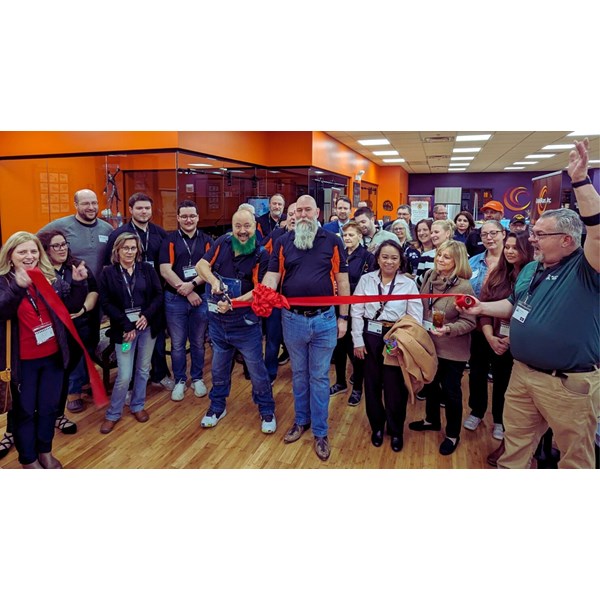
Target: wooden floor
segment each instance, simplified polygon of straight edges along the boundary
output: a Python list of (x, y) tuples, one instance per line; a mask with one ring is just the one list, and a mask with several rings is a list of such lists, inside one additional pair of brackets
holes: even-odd
[[(79, 431), (73, 436), (56, 432), (53, 452), (67, 469), (388, 469), (487, 469), (486, 457), (499, 443), (491, 437), (492, 418), (489, 411), (476, 433), (462, 429), (460, 445), (450, 457), (439, 455), (438, 448), (443, 438), (443, 432), (414, 432), (409, 430), (407, 423), (424, 417), (424, 401), (408, 407), (403, 450), (399, 453), (392, 452), (387, 434), (383, 447), (375, 448), (370, 441), (370, 430), (365, 412), (364, 399), (358, 407), (348, 407), (346, 394), (331, 398), (330, 405), (329, 436), (332, 452), (329, 462), (321, 462), (314, 453), (312, 433), (308, 432), (295, 444), (284, 444), (282, 440), (285, 431), (292, 425), (294, 416), (291, 388), (291, 368), (289, 363), (280, 368), (274, 388), (278, 429), (274, 435), (261, 434), (258, 412), (251, 399), (251, 383), (244, 378), (241, 365), (236, 365), (233, 374), (233, 389), (227, 405), (227, 414), (214, 429), (200, 429), (200, 420), (208, 406), (208, 397), (198, 398), (188, 389), (183, 402), (172, 402), (168, 391), (149, 386), (146, 407), (151, 419), (145, 424), (138, 423), (127, 409), (113, 431), (105, 436), (98, 432), (105, 411), (88, 402), (85, 412), (66, 415), (78, 424)], [(14, 448), (0, 463), (2, 469), (20, 468)], [(210, 391), (210, 350), (207, 346), (205, 383)], [(463, 392), (466, 417), (468, 392), (468, 372), (463, 379)], [(0, 419), (0, 431), (4, 432), (6, 420), (4, 414)], [(334, 378), (333, 366), (329, 377)]]

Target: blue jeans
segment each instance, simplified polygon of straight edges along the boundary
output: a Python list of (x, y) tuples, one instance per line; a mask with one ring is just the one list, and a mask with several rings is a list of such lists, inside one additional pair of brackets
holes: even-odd
[(262, 329), (260, 319), (251, 311), (238, 309), (232, 313), (223, 314), (209, 313), (209, 333), (212, 343), (212, 388), (209, 393), (210, 409), (219, 414), (226, 408), (226, 400), (229, 395), (231, 387), (231, 365), (236, 349), (242, 354), (251, 378), (253, 401), (257, 404), (260, 414), (265, 416), (274, 414), (275, 406), (272, 389), (262, 353)]
[(328, 435), (329, 381), (329, 371), (331, 358), (337, 342), (337, 320), (333, 307), (323, 313), (312, 317), (304, 317), (286, 309), (282, 309), (282, 321), (284, 341), (289, 354), (291, 363), (295, 413), (295, 422), (300, 425), (312, 424), (312, 431), (315, 436), (322, 437)]
[(118, 370), (111, 397), (109, 407), (105, 415), (106, 420), (116, 421), (121, 418), (130, 382), (133, 375), (135, 357), (135, 376), (130, 405), (131, 412), (135, 413), (144, 409), (147, 383), (149, 378), (152, 353), (155, 345), (156, 338), (152, 338), (150, 327), (138, 332), (127, 353), (122, 351), (122, 344), (115, 344), (115, 348)]
[(273, 308), (271, 315), (264, 319), (266, 339), (265, 348), (265, 363), (271, 381), (275, 380), (277, 376), (279, 351), (283, 340), (281, 313), (281, 309), (277, 308)]
[(171, 357), (174, 380), (178, 382), (187, 380), (186, 355), (186, 343), (189, 338), (191, 362), (190, 375), (193, 381), (202, 379), (203, 375), (205, 355), (205, 336), (208, 320), (208, 314), (206, 298), (202, 296), (202, 303), (196, 307), (192, 306), (185, 297), (165, 291), (164, 302), (168, 333), (171, 339)]

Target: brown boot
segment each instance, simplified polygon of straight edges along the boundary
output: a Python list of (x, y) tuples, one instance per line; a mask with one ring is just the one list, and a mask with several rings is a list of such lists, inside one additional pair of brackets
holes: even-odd
[(27, 464), (23, 464), (22, 467), (24, 469), (41, 469), (45, 468), (43, 467), (42, 466), (38, 460), (35, 460), (34, 462)]
[(40, 453), (38, 456), (39, 462), (43, 468), (48, 469), (62, 469), (62, 464), (53, 456), (51, 452), (46, 453)]
[(504, 440), (502, 440), (498, 448), (491, 453), (487, 457), (487, 463), (494, 467), (497, 467), (497, 462), (498, 460), (504, 452), (505, 448)]

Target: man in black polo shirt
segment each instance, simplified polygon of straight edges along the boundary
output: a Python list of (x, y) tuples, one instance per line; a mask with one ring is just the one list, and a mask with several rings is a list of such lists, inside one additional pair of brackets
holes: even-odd
[[(313, 307), (294, 306), (292, 301), (290, 310), (282, 309), (283, 337), (291, 359), (295, 414), (295, 423), (284, 437), (284, 443), (296, 442), (311, 425), (315, 440), (314, 449), (320, 460), (327, 460), (330, 455), (328, 435), (329, 379), (329, 368), (338, 337), (342, 337), (347, 331), (348, 305), (341, 306), (338, 320), (331, 304)], [(281, 282), (281, 293), (288, 298), (307, 296), (331, 296), (335, 294), (346, 297), (350, 292), (346, 254), (342, 239), (318, 226), (319, 210), (312, 196), (304, 195), (298, 198), (296, 205), (296, 221), (295, 230), (280, 237), (276, 242), (269, 263), (269, 271), (261, 283), (275, 290)]]
[(284, 214), (285, 200), (282, 194), (277, 193), (270, 197), (269, 206), (269, 211), (256, 219), (256, 227), (262, 237), (265, 238), (274, 230), (278, 228), (283, 215)]
[(186, 200), (179, 204), (177, 210), (178, 230), (167, 235), (161, 246), (159, 257), (161, 274), (165, 280), (165, 312), (168, 332), (171, 339), (171, 358), (175, 384), (170, 397), (174, 402), (183, 400), (187, 382), (186, 355), (186, 343), (189, 338), (191, 362), (190, 375), (196, 397), (206, 396), (207, 392), (203, 379), (205, 352), (205, 337), (208, 321), (207, 305), (203, 297), (205, 284), (195, 271), (195, 265), (213, 244), (212, 238), (197, 228), (198, 220), (198, 212), (196, 204), (192, 201)]
[(242, 355), (251, 379), (253, 400), (258, 407), (261, 421), (261, 431), (267, 435), (276, 432), (275, 407), (271, 385), (262, 355), (262, 328), (260, 320), (249, 307), (233, 309), (230, 303), (222, 299), (225, 285), (228, 298), (247, 297), (266, 272), (270, 253), (256, 243), (256, 223), (252, 212), (240, 208), (232, 217), (232, 232), (218, 238), (212, 247), (196, 265), (197, 271), (211, 288), (212, 295), (209, 301), (209, 332), (213, 348), (212, 370), (212, 388), (209, 394), (210, 406), (201, 421), (201, 428), (213, 428), (226, 414), (226, 401), (231, 389), (231, 365), (236, 350)]
[[(143, 192), (133, 193), (128, 201), (129, 211), (131, 215), (131, 220), (113, 231), (109, 236), (104, 257), (104, 265), (110, 265), (113, 246), (116, 239), (121, 233), (132, 232), (138, 236), (142, 250), (142, 261), (147, 262), (155, 267), (162, 284), (163, 280), (160, 274), (159, 253), (162, 242), (167, 235), (166, 231), (161, 227), (151, 222), (153, 205), (153, 199)], [(166, 359), (166, 351), (165, 347), (166, 341), (165, 328), (166, 324), (163, 323), (157, 336), (152, 358), (152, 365), (150, 379), (152, 384), (161, 386), (170, 391), (174, 389), (175, 381), (171, 378)], [(164, 313), (160, 318), (164, 321)]]

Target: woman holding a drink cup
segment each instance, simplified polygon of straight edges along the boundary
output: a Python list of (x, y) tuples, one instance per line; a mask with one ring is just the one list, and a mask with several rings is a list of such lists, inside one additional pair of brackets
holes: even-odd
[[(446, 421), (446, 436), (439, 448), (440, 454), (447, 455), (452, 454), (459, 443), (462, 418), (462, 396), (461, 381), (464, 369), (470, 353), (470, 332), (475, 328), (476, 318), (459, 312), (455, 305), (455, 296), (423, 299), (423, 324), (430, 334), (435, 345), (438, 358), (438, 368), (434, 380), (422, 389), (426, 399), (426, 412), (425, 419), (409, 423), (409, 429), (416, 431), (441, 431), (440, 403), (445, 405)], [(455, 240), (449, 240), (441, 244), (437, 249), (433, 268), (426, 273), (420, 290), (422, 294), (448, 294), (473, 295), (473, 289), (470, 283), (471, 272), (465, 245)]]

